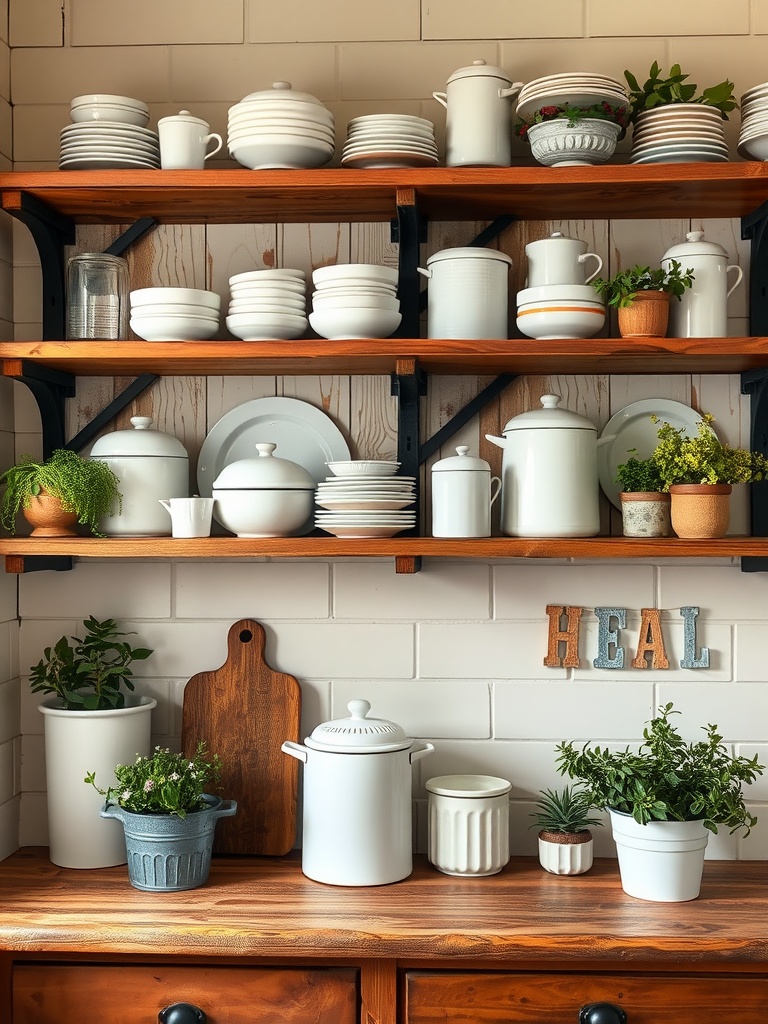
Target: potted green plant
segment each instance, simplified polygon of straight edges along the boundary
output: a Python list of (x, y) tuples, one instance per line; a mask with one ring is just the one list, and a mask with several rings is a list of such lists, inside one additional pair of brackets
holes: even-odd
[(519, 138), (530, 144), (533, 155), (538, 162), (551, 166), (566, 162), (570, 164), (577, 163), (591, 164), (604, 162), (613, 155), (618, 140), (623, 137), (627, 123), (628, 107), (601, 102), (591, 105), (545, 105), (515, 123), (514, 129)]
[(124, 693), (134, 690), (131, 664), (148, 659), (151, 649), (129, 645), (114, 619), (99, 620), (91, 616), (83, 621), (85, 632), (83, 638), (62, 636), (54, 645), (45, 648), (42, 659), (30, 670), (31, 691), (48, 695), (38, 707), (44, 717), (44, 727), (50, 859), (62, 867), (103, 867), (126, 862), (124, 839), (98, 818), (99, 804), (80, 784), (85, 772), (95, 765), (102, 778), (110, 778), (116, 758), (125, 759), (135, 756), (137, 751), (148, 755), (151, 743), (151, 713), (157, 702), (154, 698)]
[(77, 523), (87, 526), (95, 536), (103, 536), (98, 527), (101, 517), (108, 514), (114, 503), (120, 508), (121, 497), (118, 479), (106, 463), (86, 458), (68, 449), (57, 449), (47, 459), (40, 461), (29, 455), (23, 455), (19, 462), (0, 475), (0, 483), (6, 486), (0, 505), (0, 522), (10, 534), (15, 534), (17, 513), (21, 511), (33, 527), (32, 536), (75, 536)]
[(683, 539), (716, 538), (725, 536), (730, 522), (730, 495), (734, 484), (756, 482), (768, 475), (768, 459), (760, 453), (732, 447), (721, 442), (712, 428), (713, 416), (706, 413), (699, 423), (696, 435), (689, 436), (683, 427), (677, 428), (654, 416), (653, 421), (661, 424), (657, 429), (658, 442), (650, 458), (658, 469), (663, 490), (671, 493), (671, 523), (676, 534)]
[(587, 743), (577, 748), (571, 740), (556, 746), (558, 771), (584, 785), (590, 804), (609, 812), (618, 854), (622, 886), (629, 895), (652, 901), (673, 902), (694, 899), (699, 894), (706, 845), (710, 833), (717, 833), (720, 824), (734, 832), (744, 827), (747, 836), (757, 820), (745, 806), (743, 788), (765, 771), (756, 758), (734, 757), (723, 742), (715, 724), (704, 727), (705, 739), (687, 743), (669, 718), (675, 713), (672, 702), (665, 704), (643, 730), (643, 741), (637, 750), (612, 750)]
[(216, 822), (220, 818), (234, 815), (238, 806), (235, 801), (225, 801), (206, 790), (217, 787), (221, 773), (221, 764), (217, 753), (208, 758), (205, 744), (201, 740), (191, 758), (157, 745), (150, 756), (138, 755), (132, 764), (117, 764), (114, 769), (115, 784), (103, 789), (96, 785), (96, 771), (89, 771), (83, 780), (106, 799), (100, 817), (119, 820), (123, 826), (127, 852), (129, 881), (137, 889), (151, 891), (177, 891), (199, 887), (208, 880)]
[(666, 334), (669, 312), (669, 302), (673, 296), (677, 301), (693, 283), (692, 270), (683, 271), (680, 262), (670, 259), (668, 268), (655, 268), (639, 265), (620, 271), (610, 278), (596, 277), (591, 284), (608, 305), (618, 310), (618, 327), (622, 337), (662, 337)]
[(622, 515), (623, 535), (629, 537), (666, 537), (671, 533), (670, 510), (670, 495), (662, 489), (661, 477), (657, 466), (651, 457), (638, 459), (633, 448), (626, 462), (618, 465), (616, 479), (621, 489), (619, 493)]
[(645, 82), (641, 85), (635, 75), (625, 69), (624, 76), (630, 91), (630, 107), (628, 122), (634, 124), (643, 112), (672, 104), (695, 103), (719, 109), (724, 120), (738, 105), (733, 95), (734, 83), (726, 80), (714, 86), (706, 88), (699, 93), (697, 84), (688, 82), (690, 76), (682, 73), (680, 64), (671, 65), (669, 76), (664, 77), (658, 62), (654, 61)]
[(589, 827), (602, 825), (601, 820), (589, 815), (592, 808), (588, 792), (581, 785), (567, 785), (561, 790), (543, 789), (531, 815), (536, 820), (531, 827), (538, 826), (538, 846), (540, 865), (551, 873), (563, 875), (582, 874), (589, 870), (593, 862), (593, 837)]

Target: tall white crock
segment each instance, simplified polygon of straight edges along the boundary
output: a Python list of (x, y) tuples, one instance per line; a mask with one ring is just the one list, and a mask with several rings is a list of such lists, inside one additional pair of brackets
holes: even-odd
[(426, 269), (419, 267), (418, 272), (429, 279), (428, 292), (428, 337), (447, 339), (508, 339), (508, 275), (513, 260), (505, 253), (481, 247), (458, 247), (439, 251), (428, 258)]
[[(737, 264), (729, 264), (728, 252), (720, 244), (704, 239), (704, 231), (693, 231), (686, 234), (686, 242), (674, 246), (665, 253), (661, 261), (662, 268), (669, 271), (673, 259), (681, 264), (681, 273), (691, 269), (694, 278), (692, 287), (686, 290), (679, 301), (673, 297), (670, 306), (668, 335), (672, 337), (724, 337), (728, 335), (727, 320), (727, 299), (743, 280), (743, 271)], [(732, 285), (728, 287), (728, 274), (733, 271), (736, 275)]]
[(315, 729), (304, 745), (289, 741), (283, 742), (282, 751), (304, 762), (303, 784), (302, 872), (313, 880), (338, 886), (366, 886), (393, 883), (406, 877), (412, 872), (412, 800), (411, 763), (435, 750), (431, 743), (416, 743), (407, 737), (400, 726), (382, 719), (368, 718), (369, 701), (353, 699), (348, 705), (350, 717), (322, 724)]
[(133, 764), (138, 753), (147, 757), (151, 751), (151, 713), (157, 702), (153, 698), (128, 695), (125, 708), (93, 711), (72, 711), (61, 708), (59, 698), (48, 698), (38, 706), (44, 717), (46, 777), (50, 858), (53, 863), (66, 868), (92, 868), (107, 867), (126, 863), (127, 859), (123, 828), (118, 822), (108, 821), (99, 816), (105, 800), (94, 788), (83, 781), (87, 773), (95, 772), (95, 780), (100, 789), (106, 789), (116, 784), (114, 769), (117, 764)]
[(618, 856), (622, 888), (630, 896), (651, 902), (680, 902), (693, 900), (699, 895), (709, 831), (705, 829), (701, 821), (653, 821), (641, 826), (631, 815), (610, 809), (610, 818)]
[(523, 83), (513, 83), (503, 69), (486, 65), (484, 60), (476, 60), (472, 65), (458, 69), (448, 79), (446, 92), (434, 92), (433, 96), (446, 110), (446, 166), (511, 166), (512, 109), (511, 100), (519, 93)]
[(559, 406), (560, 396), (546, 395), (541, 398), (542, 408), (530, 411), (513, 418), (505, 425), (502, 438), (486, 434), (487, 439), (503, 449), (502, 469), (501, 528), (506, 536), (541, 537), (585, 537), (599, 533), (599, 485), (597, 461), (597, 428), (588, 419)]
[[(528, 243), (525, 247), (527, 262), (526, 288), (554, 285), (572, 285), (583, 286), (591, 281), (602, 270), (602, 259), (598, 254), (587, 251), (588, 246), (586, 241), (565, 236), (560, 232), (554, 232), (550, 236)], [(586, 263), (591, 260), (596, 261), (596, 265), (590, 274), (586, 275)]]
[(500, 477), (491, 477), (490, 465), (484, 460), (470, 456), (468, 446), (458, 446), (455, 450), (458, 454), (436, 462), (431, 470), (432, 533), (433, 537), (456, 538), (478, 538), (491, 536), (491, 508), (499, 493), (501, 485)]

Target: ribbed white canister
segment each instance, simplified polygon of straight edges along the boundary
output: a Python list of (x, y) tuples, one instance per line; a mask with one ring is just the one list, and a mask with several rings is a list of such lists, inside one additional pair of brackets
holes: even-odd
[(509, 802), (510, 782), (500, 778), (481, 775), (452, 775), (432, 778), (425, 783), (429, 795), (428, 818), (428, 858), (437, 869), (445, 874), (461, 876), (484, 876), (498, 873), (509, 861)]

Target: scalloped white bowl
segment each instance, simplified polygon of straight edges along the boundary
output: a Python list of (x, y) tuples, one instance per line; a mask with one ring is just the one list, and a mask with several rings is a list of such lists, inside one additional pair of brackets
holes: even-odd
[(361, 338), (388, 338), (398, 327), (402, 319), (400, 312), (388, 310), (366, 308), (352, 309), (336, 309), (314, 310), (309, 315), (309, 322), (315, 332), (328, 340), (349, 340)]

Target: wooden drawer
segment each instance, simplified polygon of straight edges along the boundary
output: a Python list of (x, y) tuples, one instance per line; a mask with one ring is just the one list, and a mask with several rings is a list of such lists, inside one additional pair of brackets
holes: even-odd
[(358, 1024), (358, 971), (350, 968), (240, 967), (104, 965), (38, 963), (14, 965), (12, 977), (13, 1024), (127, 1024), (156, 1024), (158, 1012), (176, 1001), (194, 1004), (205, 1012), (208, 1024), (337, 1024)]
[(434, 1024), (439, 1021), (472, 1024), (578, 1024), (580, 1008), (586, 1004), (605, 1002), (621, 1007), (627, 1015), (627, 1024), (699, 1024), (713, 1019), (719, 1024), (742, 1024), (746, 1021), (764, 1020), (768, 1006), (768, 978), (751, 974), (721, 974), (711, 975), (640, 973), (518, 973), (430, 972), (413, 971), (406, 973), (404, 991), (406, 1024)]

